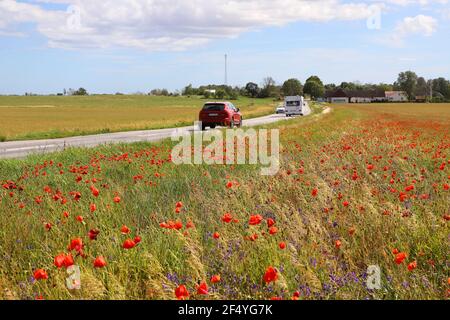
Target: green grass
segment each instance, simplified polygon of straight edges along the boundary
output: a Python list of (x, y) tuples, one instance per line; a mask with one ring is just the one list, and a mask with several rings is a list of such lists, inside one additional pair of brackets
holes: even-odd
[[(20, 140), (54, 138), (110, 132), (155, 129), (187, 125), (191, 124), (198, 119), (198, 113), (202, 106), (207, 100), (196, 97), (171, 97), (118, 95), (94, 95), (92, 96), (0, 96), (0, 135), (5, 140)], [(274, 112), (275, 102), (269, 99), (253, 99), (241, 97), (233, 103), (240, 108), (245, 119), (269, 114)]]
[[(0, 183), (14, 180), (18, 189), (0, 191), (0, 267), (0, 297), (4, 299), (27, 299), (42, 295), (46, 299), (175, 299), (174, 290), (180, 284), (186, 285), (193, 299), (205, 299), (195, 293), (197, 281), (207, 281), (209, 288), (209, 299), (268, 299), (276, 296), (290, 299), (295, 291), (300, 291), (300, 299), (446, 299), (448, 295), (448, 226), (449, 191), (443, 187), (448, 181), (450, 156), (448, 152), (450, 122), (444, 118), (439, 119), (440, 107), (434, 107), (433, 121), (418, 109), (406, 116), (394, 109), (379, 111), (363, 106), (336, 106), (328, 114), (318, 114), (324, 106), (314, 105), (315, 115), (270, 125), (280, 129), (281, 149), (281, 171), (275, 176), (261, 177), (258, 166), (190, 165), (177, 166), (167, 160), (173, 142), (103, 146), (91, 149), (76, 148), (53, 154), (31, 156), (24, 160), (0, 160)], [(84, 257), (75, 257), (75, 262), (81, 269), (81, 291), (71, 291), (65, 287), (66, 270), (53, 266), (54, 256), (67, 251), (70, 240), (81, 236), (85, 242)], [(382, 289), (369, 291), (365, 286), (365, 273), (369, 264), (381, 267)], [(269, 236), (266, 221), (252, 227), (247, 222), (252, 214), (260, 214), (265, 219), (274, 218), (278, 232)], [(268, 266), (277, 267), (279, 277), (275, 283), (265, 284), (263, 276)], [(122, 248), (123, 240), (139, 234), (143, 241), (130, 251)], [(180, 220), (183, 224), (181, 231), (162, 229), (159, 223)], [(29, 281), (36, 268), (46, 269), (48, 280)], [(103, 269), (93, 268), (93, 258), (103, 255), (108, 263)], [(400, 264), (396, 264), (393, 248), (406, 253), (408, 257)], [(86, 233), (93, 228), (100, 230), (97, 240), (90, 241)], [(58, 189), (67, 200), (66, 204), (51, 199)], [(221, 219), (227, 211), (239, 222), (224, 223)], [(213, 274), (220, 274), (221, 282), (212, 285), (209, 280)], [(127, 225), (132, 231), (130, 235), (120, 234), (121, 225)], [(95, 198), (88, 188), (94, 184), (101, 192)], [(80, 201), (72, 200), (71, 191), (82, 192)], [(180, 214), (174, 211), (178, 200), (184, 203)], [(407, 264), (417, 261), (417, 268), (408, 272)], [(96, 203), (97, 210), (91, 214), (89, 205)], [(115, 195), (122, 197), (119, 204), (112, 202)], [(35, 203), (35, 196), (42, 196), (42, 204)], [(187, 222), (192, 222), (196, 228), (185, 229)], [(253, 234), (259, 235), (255, 242), (247, 239)], [(53, 190), (49, 195), (43, 190), (47, 185)], [(85, 225), (74, 218), (83, 215)], [(286, 250), (278, 247), (280, 242), (286, 242)], [(408, 197), (400, 201), (400, 192), (404, 192)], [(414, 184), (414, 190), (405, 192), (405, 188)], [(219, 240), (212, 237), (214, 232), (221, 234)], [(45, 227), (46, 222), (53, 225), (49, 232)], [(336, 240), (341, 240), (342, 246), (336, 249)], [(312, 196), (312, 189), (318, 189), (317, 197)], [(70, 213), (68, 219), (63, 216), (64, 210)], [(233, 182), (233, 188), (225, 187), (228, 182)]]

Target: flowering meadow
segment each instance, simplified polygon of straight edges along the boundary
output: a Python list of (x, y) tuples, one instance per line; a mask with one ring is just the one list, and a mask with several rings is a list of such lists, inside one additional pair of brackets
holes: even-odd
[[(280, 129), (281, 149), (280, 170), (276, 176), (261, 176), (257, 165), (176, 165), (171, 162), (172, 141), (105, 146), (90, 149), (70, 149), (60, 153), (31, 156), (24, 160), (0, 160), (0, 299), (387, 299), (447, 299), (450, 294), (449, 252), (450, 194), (450, 105), (416, 104), (418, 105), (374, 105), (332, 106), (330, 112), (322, 113), (323, 106), (315, 105), (313, 115), (270, 125)], [(378, 266), (381, 286), (376, 288), (367, 287), (368, 266)], [(79, 289), (69, 289), (66, 281), (72, 266), (79, 266)]]

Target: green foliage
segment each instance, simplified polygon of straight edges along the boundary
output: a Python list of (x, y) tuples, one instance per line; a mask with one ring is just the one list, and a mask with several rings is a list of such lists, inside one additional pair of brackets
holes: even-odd
[(83, 88), (79, 88), (79, 89), (73, 92), (73, 95), (78, 96), (84, 96), (89, 94), (87, 92), (86, 89)]
[(293, 96), (302, 95), (303, 93), (303, 88), (301, 82), (297, 79), (287, 79), (283, 84), (281, 90), (284, 96)]
[(397, 82), (396, 80), (395, 86), (406, 92), (410, 101), (414, 100), (417, 86), (417, 81), (418, 79), (417, 74), (411, 71), (407, 71), (405, 72), (401, 72), (398, 77)]
[(319, 98), (324, 96), (325, 92), (325, 88), (321, 80), (316, 76), (312, 76), (307, 79), (307, 80), (303, 88), (303, 92), (306, 94), (310, 95), (313, 99)]

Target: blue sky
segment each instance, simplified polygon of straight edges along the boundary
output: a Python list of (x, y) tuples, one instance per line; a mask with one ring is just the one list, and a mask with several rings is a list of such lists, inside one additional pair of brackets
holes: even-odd
[[(85, 87), (90, 93), (147, 92), (153, 88), (180, 89), (188, 83), (196, 85), (224, 82), (224, 53), (228, 54), (228, 82), (232, 85), (244, 85), (249, 81), (261, 82), (264, 77), (271, 76), (278, 82), (294, 77), (303, 81), (314, 73), (326, 83), (348, 81), (375, 82), (393, 82), (399, 72), (410, 69), (427, 78), (443, 77), (450, 78), (450, 2), (445, 0), (340, 1), (336, 0), (303, 1), (299, 0), (243, 1), (193, 0), (188, 4), (182, 1), (138, 1), (50, 0), (28, 1), (0, 0), (0, 94), (47, 93), (61, 92), (65, 88)], [(380, 11), (380, 24), (367, 24), (369, 20), (376, 23)]]

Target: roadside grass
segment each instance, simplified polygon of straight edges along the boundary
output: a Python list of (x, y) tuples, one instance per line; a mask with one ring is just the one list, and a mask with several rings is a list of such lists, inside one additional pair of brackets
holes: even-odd
[[(175, 299), (174, 289), (183, 283), (189, 289), (191, 299), (205, 299), (195, 289), (199, 281), (205, 281), (209, 288), (208, 299), (267, 299), (275, 297), (290, 299), (297, 290), (302, 299), (448, 299), (448, 238), (449, 192), (444, 185), (449, 183), (449, 121), (443, 119), (429, 123), (418, 110), (413, 119), (394, 112), (380, 113), (353, 106), (336, 106), (328, 114), (319, 114), (325, 106), (313, 105), (314, 116), (294, 119), (267, 126), (280, 129), (281, 149), (281, 169), (276, 176), (260, 176), (260, 166), (242, 165), (175, 165), (168, 159), (174, 143), (170, 141), (102, 146), (91, 149), (73, 148), (59, 153), (31, 156), (24, 160), (0, 160), (0, 182), (11, 187), (0, 191), (0, 261), (0, 297), (4, 299), (32, 299), (42, 295), (46, 299)], [(69, 290), (65, 287), (66, 269), (53, 266), (54, 256), (67, 252), (70, 240), (81, 236), (84, 244), (82, 257), (71, 251), (81, 271), (81, 290)], [(367, 268), (371, 265), (380, 266), (382, 289), (367, 289)], [(267, 285), (262, 278), (269, 265), (278, 269), (278, 280)], [(140, 235), (143, 239), (136, 247), (126, 250), (121, 247), (124, 240)], [(37, 268), (46, 269), (49, 279), (36, 281), (31, 276)], [(160, 224), (171, 220), (183, 223), (180, 230), (162, 228)], [(101, 254), (107, 261), (105, 268), (93, 268), (93, 259)], [(264, 218), (260, 225), (249, 225), (249, 217), (257, 213)], [(393, 249), (406, 253), (406, 259), (397, 265)], [(99, 229), (97, 240), (89, 240), (88, 233), (92, 229)], [(267, 224), (273, 218), (277, 232), (271, 236)], [(238, 221), (226, 223), (221, 220), (226, 212)], [(217, 274), (221, 276), (221, 282), (211, 284), (210, 277)], [(121, 234), (122, 224), (132, 229), (130, 234)], [(74, 201), (71, 191), (80, 191), (81, 199)], [(100, 190), (96, 198), (89, 188), (93, 185)], [(179, 200), (183, 203), (181, 212), (174, 211)], [(415, 261), (418, 265), (410, 271), (407, 266)], [(96, 204), (96, 211), (90, 212), (90, 204)], [(281, 241), (287, 245), (285, 249), (278, 248)], [(115, 196), (120, 196), (120, 204), (113, 201)], [(83, 215), (83, 224), (75, 219)], [(51, 222), (50, 231), (44, 226)], [(187, 228), (190, 221), (195, 227)]]
[[(0, 135), (6, 140), (20, 140), (54, 138), (60, 138), (72, 136), (123, 131), (143, 130), (156, 129), (188, 125), (197, 120), (199, 110), (207, 100), (196, 96), (188, 97), (165, 97), (121, 95), (95, 95), (91, 96), (71, 96), (67, 97), (55, 96), (0, 96)], [(276, 103), (270, 99), (253, 99), (241, 97), (233, 103), (241, 109), (244, 118), (252, 118), (273, 113)]]

